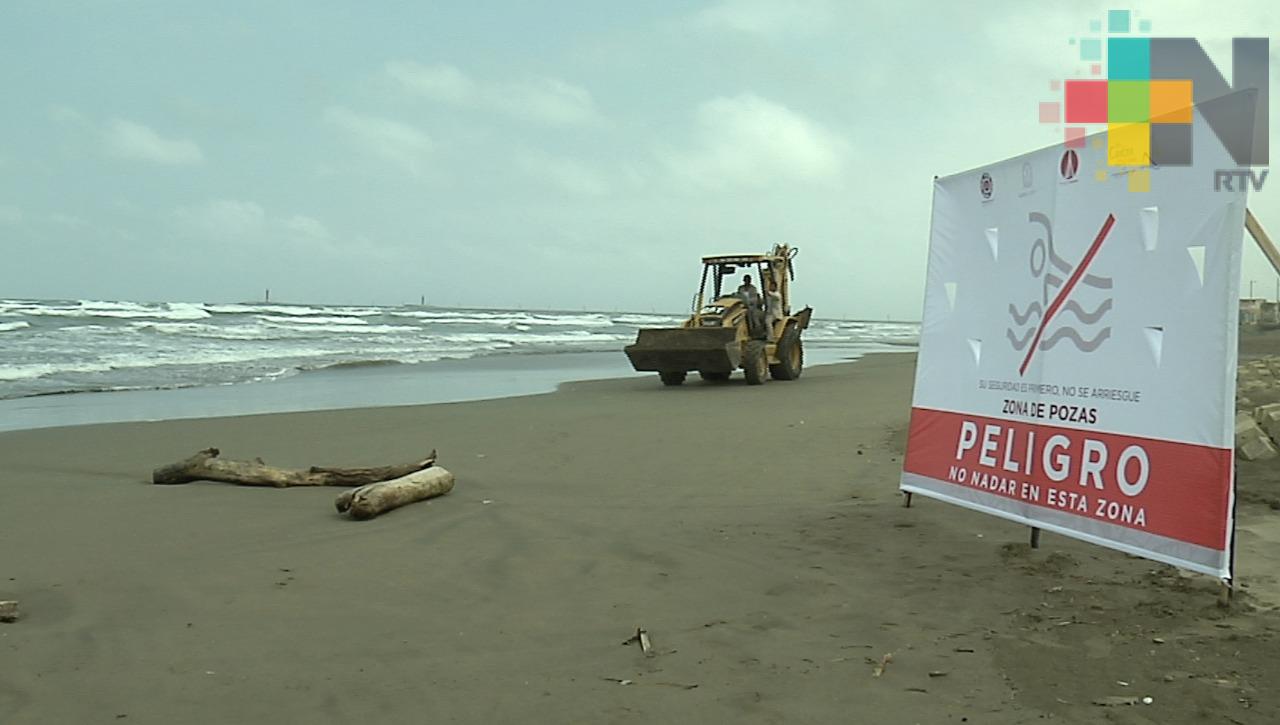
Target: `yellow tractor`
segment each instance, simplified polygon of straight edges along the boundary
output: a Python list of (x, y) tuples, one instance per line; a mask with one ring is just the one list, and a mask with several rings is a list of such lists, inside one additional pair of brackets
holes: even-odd
[[(790, 304), (790, 284), (794, 277), (793, 260), (799, 250), (779, 244), (766, 254), (724, 255), (702, 257), (703, 269), (700, 287), (694, 299), (692, 315), (679, 328), (641, 329), (634, 344), (624, 349), (635, 371), (657, 371), (664, 385), (681, 385), (690, 371), (697, 371), (704, 381), (728, 381), (733, 371), (741, 367), (748, 385), (762, 385), (769, 376), (778, 380), (795, 380), (801, 375), (804, 360), (801, 333), (808, 327), (813, 309), (807, 307), (793, 315)], [(750, 274), (743, 275), (742, 284), (730, 290), (740, 272), (754, 272), (762, 287), (756, 288)]]

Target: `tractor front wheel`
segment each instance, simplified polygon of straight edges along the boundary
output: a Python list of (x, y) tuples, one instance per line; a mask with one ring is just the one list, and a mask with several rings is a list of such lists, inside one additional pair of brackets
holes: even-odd
[(784, 331), (777, 345), (776, 351), (779, 362), (769, 366), (770, 376), (777, 380), (794, 380), (800, 377), (803, 367), (803, 349), (799, 331), (795, 325), (791, 323)]
[(665, 386), (679, 386), (686, 380), (686, 371), (662, 371), (658, 373), (662, 382)]
[(746, 343), (743, 353), (742, 364), (747, 385), (761, 385), (766, 381), (768, 370), (765, 342), (758, 340), (751, 340)]

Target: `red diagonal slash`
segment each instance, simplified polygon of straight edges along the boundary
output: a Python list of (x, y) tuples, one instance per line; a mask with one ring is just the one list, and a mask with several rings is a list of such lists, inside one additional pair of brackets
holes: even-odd
[(1114, 214), (1109, 214), (1098, 234), (1078, 266), (1064, 285), (1062, 289), (1047, 309), (1041, 323), (1034, 336), (1027, 354), (1019, 369), (1019, 375), (1023, 375), (1039, 343), (1043, 332), (1078, 282), (1083, 276), (1086, 269), (1096, 255), (1105, 239), (1113, 227), (1115, 222)]

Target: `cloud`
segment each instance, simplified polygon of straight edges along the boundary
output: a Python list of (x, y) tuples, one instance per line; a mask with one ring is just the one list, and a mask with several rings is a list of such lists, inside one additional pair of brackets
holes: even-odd
[(723, 0), (694, 14), (691, 19), (695, 27), (765, 36), (818, 34), (830, 30), (836, 15), (832, 3), (827, 0)]
[(296, 215), (280, 221), (278, 225), (281, 229), (300, 238), (324, 241), (330, 239), (331, 235), (327, 227), (321, 222), (311, 217), (303, 215)]
[(320, 220), (305, 215), (277, 216), (270, 213), (261, 205), (252, 201), (225, 199), (216, 199), (194, 205), (178, 207), (171, 215), (181, 230), (190, 236), (230, 243), (262, 244), (283, 242), (308, 247), (325, 246), (334, 239), (332, 233)]
[(526, 174), (538, 180), (551, 183), (570, 193), (583, 196), (597, 196), (607, 194), (610, 186), (603, 176), (584, 163), (568, 158), (553, 156), (540, 152), (529, 152), (517, 157), (517, 164)]
[(226, 240), (250, 238), (259, 234), (266, 228), (267, 215), (263, 207), (254, 202), (234, 200), (213, 200), (199, 205), (179, 207), (173, 214), (182, 227), (201, 236)]
[(87, 119), (77, 110), (69, 106), (57, 104), (47, 108), (47, 116), (49, 120), (55, 123), (63, 125), (83, 125), (87, 124)]
[(572, 126), (597, 122), (602, 119), (588, 90), (559, 79), (541, 77), (506, 83), (476, 81), (456, 67), (447, 64), (423, 65), (409, 60), (387, 63), (384, 72), (405, 90), (437, 102), (457, 107), (494, 111), (517, 119), (555, 126)]
[(198, 145), (189, 140), (165, 138), (149, 127), (129, 120), (113, 119), (106, 124), (103, 134), (107, 153), (118, 158), (145, 161), (169, 165), (195, 164), (203, 162), (204, 154)]
[(57, 225), (65, 227), (82, 227), (87, 226), (87, 222), (83, 219), (75, 215), (55, 212), (49, 216), (49, 221)]
[(391, 119), (359, 113), (342, 107), (335, 106), (327, 109), (324, 115), (325, 121), (345, 132), (354, 143), (375, 155), (399, 165), (414, 175), (421, 174), (423, 162), (435, 146), (427, 134), (408, 124)]
[(10, 205), (0, 205), (0, 224), (11, 224), (15, 225), (21, 223), (24, 217), (22, 209), (18, 207)]
[(427, 66), (408, 61), (389, 62), (385, 68), (386, 74), (396, 81), (405, 89), (437, 101), (462, 106), (476, 105), (480, 102), (481, 91), (476, 83), (455, 67), (442, 64)]
[(796, 111), (750, 93), (731, 97), (718, 97), (702, 103), (696, 113), (697, 143), (692, 149), (676, 152), (660, 152), (661, 159), (676, 175), (700, 185), (713, 188), (733, 186), (762, 187), (778, 181), (824, 183), (836, 181), (843, 175), (851, 150), (842, 137)]

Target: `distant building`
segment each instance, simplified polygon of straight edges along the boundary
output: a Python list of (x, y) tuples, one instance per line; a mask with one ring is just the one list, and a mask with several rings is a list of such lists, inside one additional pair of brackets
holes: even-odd
[(1257, 329), (1267, 329), (1280, 327), (1280, 303), (1260, 298), (1247, 298), (1240, 300), (1239, 317), (1239, 324), (1242, 328)]

